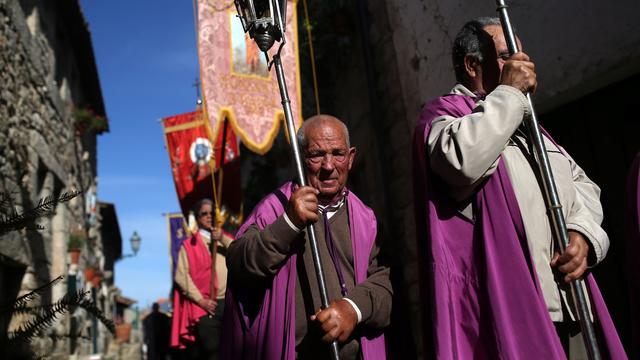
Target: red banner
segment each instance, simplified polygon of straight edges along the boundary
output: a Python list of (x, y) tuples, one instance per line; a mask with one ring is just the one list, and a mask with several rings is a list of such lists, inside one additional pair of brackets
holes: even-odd
[[(200, 110), (178, 115), (163, 119), (165, 139), (177, 193), (182, 211), (186, 218), (190, 210), (197, 200), (205, 197), (215, 201), (214, 190), (214, 179), (217, 186), (219, 171), (215, 171), (219, 168), (222, 155), (223, 131), (219, 131), (214, 148), (211, 141), (211, 133), (205, 118)], [(231, 127), (227, 126), (224, 156), (222, 189), (216, 191), (218, 196), (227, 207), (236, 212), (240, 210), (241, 199), (240, 162), (236, 161), (239, 157), (239, 150), (236, 136)], [(212, 179), (212, 170), (217, 173)]]

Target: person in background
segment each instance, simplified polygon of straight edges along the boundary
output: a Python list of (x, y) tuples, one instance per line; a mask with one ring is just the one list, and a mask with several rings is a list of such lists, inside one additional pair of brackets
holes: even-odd
[[(224, 310), (227, 276), (227, 270), (225, 256), (226, 250), (233, 240), (231, 236), (225, 233), (218, 227), (213, 227), (214, 212), (212, 200), (202, 199), (195, 204), (193, 211), (196, 217), (198, 229), (192, 236), (183, 242), (179, 252), (174, 280), (176, 285), (174, 292), (174, 313), (172, 327), (171, 346), (183, 349), (188, 359), (217, 359), (219, 350)], [(212, 283), (212, 266), (214, 262), (214, 279)]]
[(166, 360), (169, 353), (169, 341), (171, 329), (171, 318), (163, 312), (159, 311), (159, 304), (155, 301), (152, 306), (152, 312), (147, 315), (143, 321), (144, 341), (147, 347), (147, 360)]

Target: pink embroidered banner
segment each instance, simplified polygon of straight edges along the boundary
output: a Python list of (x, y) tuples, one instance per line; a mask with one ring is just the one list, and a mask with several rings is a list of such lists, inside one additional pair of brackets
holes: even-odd
[[(232, 0), (197, 0), (198, 47), (204, 102), (207, 115), (215, 136), (226, 116), (234, 130), (249, 149), (259, 154), (263, 154), (270, 150), (284, 116), (275, 71), (269, 72), (264, 54), (260, 52), (253, 40), (244, 32)], [(302, 122), (297, 40), (297, 29), (296, 0), (288, 0), (287, 5), (287, 23), (286, 36), (287, 42), (282, 51), (281, 56), (295, 123), (298, 128)], [(279, 44), (277, 42), (269, 52), (275, 52)]]

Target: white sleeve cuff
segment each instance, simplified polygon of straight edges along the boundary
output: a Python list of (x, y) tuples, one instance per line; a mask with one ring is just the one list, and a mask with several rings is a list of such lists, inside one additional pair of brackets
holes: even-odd
[(362, 320), (362, 315), (360, 310), (356, 304), (351, 299), (344, 297), (346, 298), (342, 298), (345, 300), (353, 307), (357, 315), (357, 323), (360, 323)]
[(287, 215), (285, 211), (283, 214), (283, 216), (286, 222), (290, 227), (292, 229), (298, 233), (301, 232), (301, 228), (300, 230), (296, 225), (294, 225)]
[(595, 264), (592, 264), (588, 267), (591, 268), (598, 264), (603, 260), (606, 255), (606, 249), (604, 251), (601, 243), (603, 238), (608, 242), (608, 238), (604, 230), (599, 230), (600, 236), (595, 235), (586, 227), (579, 224), (569, 222), (566, 224), (567, 230), (571, 230), (576, 231), (582, 234), (587, 242), (590, 248), (592, 248), (596, 256), (596, 260)]

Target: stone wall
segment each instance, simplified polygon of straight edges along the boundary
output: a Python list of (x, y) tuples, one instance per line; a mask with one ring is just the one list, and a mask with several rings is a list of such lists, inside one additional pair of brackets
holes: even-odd
[[(535, 62), (540, 86), (535, 97), (541, 112), (580, 97), (628, 76), (640, 70), (640, 28), (635, 15), (640, 13), (640, 2), (633, 0), (622, 0), (612, 4), (596, 0), (556, 2), (552, 1), (538, 2), (516, 0), (507, 2), (511, 19), (526, 51)], [(409, 122), (413, 124), (424, 102), (450, 90), (454, 82), (450, 56), (450, 48), (454, 37), (464, 22), (478, 16), (497, 16), (494, 1), (448, 0), (385, 1), (390, 25), (387, 31), (392, 37)]]
[[(96, 133), (92, 131), (76, 131), (74, 109), (79, 106), (90, 106), (104, 113), (99, 86), (88, 90), (87, 82), (98, 84), (94, 63), (92, 72), (87, 60), (93, 61), (93, 53), (86, 57), (81, 53), (87, 49), (87, 44), (78, 40), (78, 26), (88, 36), (85, 22), (81, 16), (77, 2), (25, 1), (0, 0), (0, 118), (0, 191), (10, 194), (10, 201), (2, 210), (6, 214), (14, 208), (19, 212), (34, 207), (44, 196), (56, 196), (66, 191), (95, 189), (94, 182), (96, 174)], [(58, 205), (54, 215), (40, 219), (39, 223), (44, 229), (12, 232), (0, 238), (0, 297), (2, 304), (45, 283), (60, 275), (66, 276), (68, 271), (67, 242), (70, 231), (80, 228), (86, 229), (85, 199), (88, 191), (68, 203)], [(68, 351), (66, 339), (55, 342), (44, 339), (36, 344), (37, 352), (63, 356)], [(41, 302), (47, 302), (58, 299), (67, 292), (66, 280), (43, 295)], [(51, 331), (61, 336), (68, 335), (67, 319), (63, 319), (52, 327)], [(91, 256), (91, 238), (85, 255)], [(4, 323), (0, 331), (4, 332), (9, 324)], [(14, 319), (12, 327), (20, 320)]]

